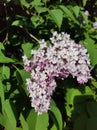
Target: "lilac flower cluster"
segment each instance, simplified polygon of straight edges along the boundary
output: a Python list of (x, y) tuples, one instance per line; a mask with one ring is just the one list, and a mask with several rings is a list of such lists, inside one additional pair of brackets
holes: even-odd
[(54, 32), (52, 38), (50, 38), (51, 43), (48, 47), (45, 40), (43, 40), (40, 42), (40, 46), (38, 50), (31, 50), (31, 54), (33, 55), (33, 58), (29, 60), (26, 56), (23, 56), (24, 66), (25, 70), (29, 72), (31, 74), (31, 78), (27, 79), (27, 82), (26, 82), (29, 93), (29, 95), (31, 98), (31, 106), (35, 108), (35, 109), (40, 115), (42, 112), (46, 112), (48, 111), (50, 107), (50, 103), (51, 97), (57, 85), (55, 81), (55, 77), (63, 80), (64, 79), (71, 75), (74, 77), (72, 78), (77, 78), (78, 83), (83, 84), (87, 82), (91, 77), (91, 76), (90, 72), (91, 68), (89, 57), (89, 54), (87, 54), (87, 50), (81, 45), (77, 44), (72, 40), (71, 40), (69, 35), (63, 32), (59, 34), (56, 32)]

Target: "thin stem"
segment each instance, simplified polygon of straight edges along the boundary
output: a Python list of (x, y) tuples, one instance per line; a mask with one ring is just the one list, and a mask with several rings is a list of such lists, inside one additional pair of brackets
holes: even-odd
[(27, 34), (28, 34), (30, 38), (35, 40), (35, 41), (39, 43), (40, 42), (35, 36), (28, 32), (28, 30), (23, 28), (23, 26), (19, 26), (21, 29), (25, 30)]

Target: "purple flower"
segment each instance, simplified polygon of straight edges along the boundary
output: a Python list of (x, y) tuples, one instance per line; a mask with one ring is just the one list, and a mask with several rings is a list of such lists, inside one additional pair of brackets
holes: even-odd
[(96, 29), (97, 29), (97, 22), (94, 22), (93, 24), (93, 28)]
[(89, 11), (88, 10), (84, 10), (86, 11), (84, 12), (87, 17), (89, 16)]
[(63, 80), (64, 79), (68, 77), (70, 75), (72, 75), (73, 78), (76, 78), (79, 84), (83, 84), (87, 82), (91, 77), (90, 71), (91, 69), (90, 63), (89, 56), (87, 53), (87, 50), (81, 45), (77, 44), (72, 40), (70, 39), (70, 35), (67, 34), (63, 32), (59, 34), (56, 32), (54, 32), (53, 35), (54, 36), (50, 38), (50, 42), (53, 43), (49, 46), (48, 47), (45, 40), (40, 41), (40, 46), (38, 50), (32, 50), (31, 53), (33, 55), (33, 59), (29, 59), (25, 56), (23, 56), (24, 66), (25, 70), (29, 72), (31, 74), (31, 78), (26, 81), (27, 88), (29, 92), (29, 96), (31, 99), (31, 106), (34, 107), (38, 114), (42, 114), (43, 112), (47, 112), (50, 108), (50, 103), (51, 97), (57, 86), (56, 82), (55, 81), (55, 77)]

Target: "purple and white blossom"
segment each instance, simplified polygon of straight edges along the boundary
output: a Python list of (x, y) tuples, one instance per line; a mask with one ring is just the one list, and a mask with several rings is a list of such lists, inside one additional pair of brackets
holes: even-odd
[(56, 32), (54, 32), (52, 37), (50, 39), (51, 44), (48, 47), (45, 40), (40, 41), (40, 46), (38, 50), (31, 50), (31, 55), (32, 53), (33, 57), (32, 59), (29, 59), (25, 56), (23, 56), (24, 66), (25, 70), (29, 72), (31, 74), (31, 78), (26, 80), (26, 82), (27, 88), (29, 92), (29, 96), (31, 99), (31, 106), (34, 107), (38, 114), (42, 114), (43, 112), (47, 112), (50, 108), (50, 103), (51, 97), (57, 86), (55, 79), (55, 77), (63, 80), (64, 79), (68, 77), (70, 75), (72, 75), (73, 78), (76, 78), (79, 84), (83, 84), (87, 82), (91, 77), (90, 70), (91, 72), (91, 67), (90, 63), (89, 54), (87, 54), (87, 50), (81, 45), (75, 43), (74, 40), (71, 40), (69, 35), (68, 34), (63, 32), (59, 34)]
[(97, 22), (94, 22), (93, 24), (93, 28), (96, 29), (97, 29)]

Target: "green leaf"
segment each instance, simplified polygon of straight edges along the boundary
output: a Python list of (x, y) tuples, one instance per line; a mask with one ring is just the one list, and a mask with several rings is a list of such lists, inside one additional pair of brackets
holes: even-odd
[(49, 10), (45, 7), (36, 6), (35, 9), (37, 12), (38, 13), (40, 14), (41, 13), (47, 12)]
[(77, 89), (72, 88), (68, 88), (67, 90), (65, 99), (67, 104), (73, 105), (75, 96), (77, 96), (81, 95), (81, 92)]
[(2, 67), (2, 75), (4, 79), (9, 79), (10, 77), (10, 71), (9, 67), (8, 67), (4, 65)]
[(85, 22), (85, 24), (88, 24), (89, 21), (87, 16), (82, 10), (80, 13), (83, 18), (83, 19)]
[(37, 115), (37, 113), (32, 109), (29, 114), (27, 118), (27, 122), (29, 127), (29, 130), (47, 130), (48, 124), (48, 114), (46, 113), (41, 114), (43, 115)]
[(62, 24), (63, 16), (63, 12), (59, 9), (52, 9), (54, 10), (49, 10), (49, 13), (53, 21), (55, 22), (59, 29), (60, 30)]
[(35, 28), (36, 28), (40, 25), (44, 23), (44, 19), (40, 16), (32, 16), (31, 19), (31, 21)]
[[(17, 70), (18, 74), (19, 72), (20, 77), (16, 77), (18, 78), (16, 79), (20, 82), (18, 83), (22, 85), (23, 84), (24, 85), (26, 81), (26, 79), (30, 77), (30, 75), (26, 70), (22, 69), (23, 70)], [(20, 81), (19, 79), (20, 78)]]
[(13, 63), (15, 61), (12, 59), (4, 56), (4, 54), (0, 51), (0, 63)]
[(97, 117), (93, 117), (93, 118), (88, 119), (86, 129), (84, 130), (97, 130)]
[(5, 122), (4, 115), (0, 113), (0, 125), (5, 126)]
[(94, 87), (97, 88), (97, 81), (93, 78), (92, 77), (91, 81)]
[(67, 16), (67, 17), (71, 18), (71, 21), (72, 19), (75, 23), (79, 24), (77, 20), (75, 18), (72, 12), (65, 6), (61, 5), (60, 7), (62, 10)]
[(93, 102), (88, 102), (87, 105), (87, 111), (89, 115), (89, 117), (94, 118), (92, 117), (97, 117), (97, 102), (95, 102), (91, 101)]
[(5, 49), (2, 43), (0, 43), (0, 63), (13, 63), (14, 61), (14, 60), (10, 58), (5, 56), (3, 53), (4, 50), (5, 52)]
[(29, 3), (25, 0), (19, 0), (22, 5), (28, 8), (30, 5), (30, 3)]
[(50, 1), (51, 0), (42, 0), (44, 4), (45, 3), (46, 5), (46, 3)]
[(3, 106), (5, 98), (4, 91), (4, 84), (3, 86), (1, 79), (0, 82), (0, 105), (1, 103), (0, 108), (1, 113), (3, 109)]
[(85, 94), (83, 95), (90, 95), (95, 96), (95, 92), (88, 86), (85, 86)]
[(51, 127), (51, 129), (49, 130), (58, 130), (55, 124)]
[(82, 0), (83, 6), (86, 6), (87, 0)]
[(22, 43), (22, 48), (23, 50), (25, 55), (29, 58), (31, 57), (31, 51), (33, 44), (29, 43), (24, 43), (23, 45)]
[(72, 9), (76, 17), (78, 18), (80, 10), (80, 7), (78, 6), (74, 6)]
[(31, 2), (34, 7), (38, 6), (42, 6), (44, 4), (40, 1), (42, 0), (34, 0)]
[(84, 115), (84, 116), (88, 117), (89, 115), (89, 113), (87, 111), (87, 104), (89, 101), (93, 101), (94, 100), (92, 95), (82, 95), (80, 96), (76, 96), (74, 100), (74, 108), (72, 112), (72, 119), (75, 120), (80, 116)]
[(21, 128), (16, 128), (16, 130), (24, 130)]
[(72, 112), (72, 111), (74, 108), (74, 100), (76, 96), (80, 96), (81, 94), (81, 92), (77, 89), (72, 88), (68, 88), (66, 94), (65, 98), (66, 102), (66, 111), (68, 116), (71, 116)]
[[(73, 130), (86, 130), (86, 124), (88, 119), (87, 116), (82, 114), (82, 115), (77, 118), (76, 119), (74, 123), (74, 127)], [(88, 129), (87, 128), (87, 130), (88, 130)]]
[[(51, 130), (55, 130), (57, 127), (57, 130), (62, 130), (63, 126), (62, 117), (61, 113), (57, 106), (53, 105), (52, 105), (50, 110), (51, 114), (50, 114), (52, 119), (53, 119), (54, 124), (55, 124), (52, 128)], [(56, 126), (56, 127), (55, 128), (55, 126)]]
[(23, 115), (21, 113), (20, 116), (20, 120), (23, 130), (29, 130), (28, 125)]
[(10, 58), (4, 56), (0, 56), (0, 63), (14, 63), (14, 60)]
[(84, 42), (84, 44), (87, 49), (90, 56), (90, 60), (93, 67), (94, 66), (97, 64), (97, 45), (93, 43), (95, 43), (95, 41), (88, 36), (87, 36)]
[(30, 74), (23, 69), (24, 70), (17, 70), (16, 75), (16, 77), (20, 87), (19, 87), (21, 92), (23, 93), (21, 94), (26, 93), (27, 96), (28, 94), (28, 93), (27, 89), (25, 85), (26, 83), (26, 79), (30, 77)]
[(4, 46), (0, 41), (0, 51), (3, 50), (5, 50)]
[(3, 111), (5, 121), (4, 119), (4, 121), (5, 125), (4, 125), (6, 129), (7, 130), (16, 130), (16, 119), (13, 111), (10, 103), (9, 100), (6, 100), (3, 105), (4, 110)]
[(22, 21), (21, 23), (21, 20), (16, 20), (12, 22), (12, 26), (17, 26), (21, 25)]

